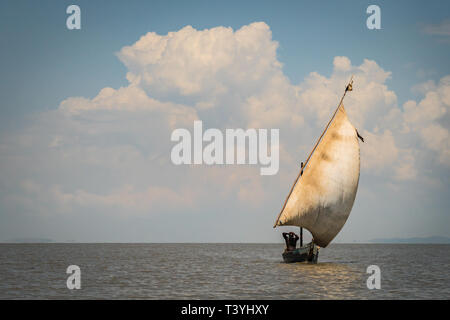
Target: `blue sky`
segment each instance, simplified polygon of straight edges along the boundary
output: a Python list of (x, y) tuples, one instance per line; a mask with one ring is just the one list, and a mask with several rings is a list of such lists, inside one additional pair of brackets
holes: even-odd
[[(123, 190), (119, 182), (111, 178), (114, 168), (102, 169), (86, 166), (70, 158), (64, 167), (59, 158), (46, 158), (46, 150), (14, 149), (23, 134), (59, 137), (74, 134), (53, 126), (58, 119), (51, 111), (58, 112), (61, 102), (72, 97), (95, 98), (104, 87), (118, 88), (128, 86), (126, 63), (137, 63), (126, 58), (119, 59), (118, 54), (126, 46), (131, 46), (149, 31), (164, 36), (169, 32), (177, 32), (189, 24), (197, 31), (223, 26), (238, 30), (255, 22), (264, 22), (270, 29), (272, 40), (277, 42), (276, 59), (283, 64), (281, 71), (293, 87), (299, 85), (304, 90), (312, 89), (306, 80), (313, 71), (333, 82), (337, 73), (334, 57), (347, 57), (354, 68), (365, 65), (365, 59), (376, 62), (376, 75), (391, 72), (389, 76), (377, 82), (381, 89), (395, 93), (396, 101), (378, 105), (385, 117), (392, 108), (405, 112), (404, 118), (409, 119), (404, 106), (409, 100), (427, 105), (426, 93), (431, 91), (440, 93), (445, 104), (445, 84), (439, 85), (441, 79), (450, 74), (450, 35), (448, 24), (450, 5), (448, 1), (350, 1), (112, 1), (2, 1), (0, 5), (0, 68), (2, 72), (0, 133), (3, 144), (1, 170), (10, 174), (0, 184), (0, 195), (7, 199), (0, 206), (3, 238), (26, 237), (72, 238), (81, 241), (168, 241), (160, 231), (152, 229), (155, 224), (171, 226), (179, 232), (178, 241), (276, 241), (276, 234), (265, 235), (266, 230), (242, 236), (261, 209), (226, 205), (231, 198), (220, 199), (206, 208), (197, 203), (187, 215), (174, 208), (167, 216), (153, 215), (131, 216), (125, 219), (109, 216), (104, 208), (83, 207), (75, 214), (59, 215), (51, 200), (45, 200), (49, 217), (20, 208), (19, 202), (7, 202), (27, 195), (19, 187), (24, 185), (76, 194), (81, 190), (95, 194), (109, 194), (111, 185), (118, 184), (116, 190)], [(370, 112), (364, 115), (367, 132), (386, 142), (394, 134), (396, 160), (386, 160), (386, 168), (407, 161), (419, 172), (412, 178), (389, 181), (388, 176), (394, 175), (377, 164), (362, 170), (360, 191), (354, 208), (364, 213), (349, 221), (350, 226), (343, 230), (341, 241), (363, 241), (369, 238), (406, 236), (449, 235), (448, 226), (448, 160), (441, 144), (429, 149), (418, 144), (430, 144), (429, 138), (434, 128), (445, 138), (449, 117), (446, 111), (426, 124), (416, 124), (417, 137), (413, 138), (399, 128), (405, 124), (387, 124), (370, 119)], [(108, 129), (113, 135), (81, 137), (90, 148), (102, 148), (107, 141), (123, 141), (149, 153), (159, 148), (125, 131)], [(299, 131), (284, 130), (290, 134), (308, 132), (290, 155), (294, 157), (302, 157), (320, 130), (319, 116), (304, 119), (311, 127), (298, 127)], [(287, 185), (269, 200), (271, 210), (277, 211), (295, 174), (293, 169), (275, 182), (270, 178), (251, 186)], [(229, 227), (233, 224), (223, 217), (230, 211), (248, 210), (252, 212), (242, 227), (227, 232), (211, 227), (219, 221)], [(74, 3), (81, 7), (82, 30), (66, 30), (67, 6)], [(381, 7), (381, 30), (369, 30), (366, 26), (366, 9), (372, 3)], [(43, 177), (37, 172), (41, 162), (62, 164), (60, 170)], [(388, 216), (376, 222), (370, 219), (376, 212), (390, 210), (401, 213), (388, 224)], [(176, 190), (177, 178), (164, 182), (164, 176), (154, 179), (169, 190)], [(145, 187), (141, 181), (131, 179), (127, 182), (137, 191)], [(368, 221), (380, 231), (366, 234), (362, 230)], [(158, 98), (158, 88), (144, 88), (148, 96)], [(70, 234), (68, 226), (78, 224), (84, 232)], [(191, 172), (184, 174), (197, 183), (202, 179)], [(179, 102), (181, 95), (172, 95), (167, 101)], [(142, 126), (130, 116), (128, 126)], [(11, 157), (20, 153), (23, 160), (14, 162)], [(170, 148), (170, 141), (163, 135), (160, 140)], [(217, 215), (210, 213), (211, 207), (220, 206)], [(36, 172), (29, 170), (30, 163), (36, 163)], [(128, 225), (130, 230), (121, 232), (121, 225)], [(98, 181), (108, 181), (110, 185), (103, 185)], [(78, 181), (76, 176), (85, 178), (84, 182)], [(140, 171), (129, 164), (132, 171)], [(367, 151), (369, 155), (381, 152)], [(293, 168), (286, 163), (283, 168)], [(424, 178), (428, 184), (421, 186)]]

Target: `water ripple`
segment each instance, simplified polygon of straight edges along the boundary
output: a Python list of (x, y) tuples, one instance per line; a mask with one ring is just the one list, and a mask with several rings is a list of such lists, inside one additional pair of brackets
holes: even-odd
[[(450, 245), (392, 245), (388, 244), (350, 245), (337, 244), (320, 250), (319, 264), (284, 264), (281, 258), (282, 246), (273, 244), (0, 244), (0, 298), (5, 299), (243, 299), (450, 299)], [(66, 267), (72, 264), (80, 266), (82, 273), (82, 290), (68, 290), (66, 286)], [(366, 267), (373, 264), (382, 268), (381, 290), (368, 290), (366, 284)]]

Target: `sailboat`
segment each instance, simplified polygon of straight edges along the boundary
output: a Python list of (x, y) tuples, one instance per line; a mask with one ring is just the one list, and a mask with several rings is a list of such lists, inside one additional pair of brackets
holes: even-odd
[[(353, 81), (352, 77), (346, 88), (337, 108), (328, 123), (305, 162), (301, 164), (301, 169), (293, 184), (273, 227), (282, 226), (300, 226), (300, 247), (290, 251), (285, 250), (282, 255), (285, 262), (305, 262), (317, 263), (319, 249), (328, 245), (342, 229), (351, 211), (356, 195), (359, 181), (360, 169), (360, 160), (359, 139), (364, 141), (348, 118), (343, 103), (344, 98), (347, 92), (352, 91)], [(303, 245), (303, 228), (309, 231), (313, 238), (310, 243)]]

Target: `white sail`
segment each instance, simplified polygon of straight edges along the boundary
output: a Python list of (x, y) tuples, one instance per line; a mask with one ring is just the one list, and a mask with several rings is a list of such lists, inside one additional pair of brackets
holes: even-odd
[(325, 248), (341, 230), (349, 215), (355, 199), (359, 180), (360, 164), (359, 145), (357, 131), (348, 119), (342, 103), (338, 108), (332, 121), (303, 170), (303, 174), (299, 177), (280, 214), (275, 226), (289, 225), (303, 227), (310, 231), (316, 244)]

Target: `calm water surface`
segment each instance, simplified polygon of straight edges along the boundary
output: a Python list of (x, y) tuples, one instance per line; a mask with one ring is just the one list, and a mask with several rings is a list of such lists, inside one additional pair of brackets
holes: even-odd
[[(320, 250), (319, 263), (315, 265), (298, 263), (286, 264), (282, 262), (281, 253), (284, 246), (276, 244), (0, 244), (0, 299), (7, 299), (450, 299), (450, 245), (374, 244), (335, 244)], [(68, 290), (66, 286), (66, 267), (74, 264), (81, 268), (81, 290)], [(365, 271), (369, 265), (378, 265), (381, 270), (381, 290), (367, 290), (366, 281), (369, 275)]]

